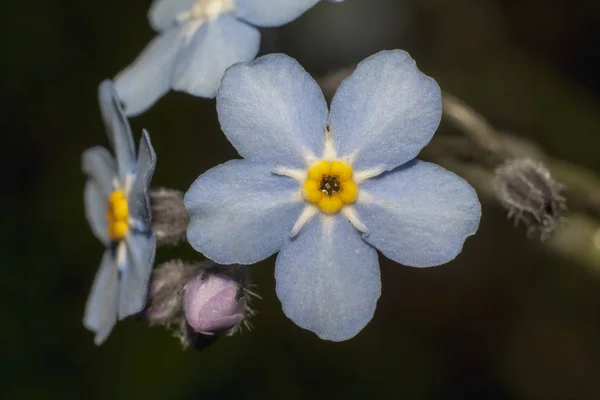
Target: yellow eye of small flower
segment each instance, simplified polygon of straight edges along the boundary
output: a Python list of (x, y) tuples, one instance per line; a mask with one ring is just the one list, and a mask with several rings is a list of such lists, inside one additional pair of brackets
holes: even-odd
[(333, 214), (340, 210), (344, 205), (355, 201), (358, 195), (358, 188), (356, 184), (352, 179), (352, 169), (350, 165), (342, 161), (338, 161), (328, 162), (323, 160), (317, 162), (310, 167), (308, 171), (308, 177), (303, 186), (303, 194), (306, 200), (318, 206), (321, 211), (328, 214)]
[(123, 191), (121, 190), (116, 190), (109, 196), (108, 203), (108, 207), (106, 215), (108, 223), (108, 231), (110, 239), (114, 241), (118, 241), (124, 239), (128, 231), (129, 227), (128, 221), (129, 217), (129, 213), (127, 199)]

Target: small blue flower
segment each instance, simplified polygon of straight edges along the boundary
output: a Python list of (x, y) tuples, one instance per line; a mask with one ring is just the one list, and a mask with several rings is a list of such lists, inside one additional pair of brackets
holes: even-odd
[(475, 190), (460, 177), (436, 165), (413, 159), (432, 137), (441, 119), (441, 92), (435, 80), (421, 73), (407, 52), (397, 50), (381, 52), (362, 61), (351, 76), (342, 83), (332, 101), (330, 113), (320, 88), (295, 60), (282, 54), (264, 56), (251, 63), (240, 63), (229, 68), (222, 81), (217, 98), (217, 108), (222, 130), (244, 159), (230, 161), (205, 172), (193, 184), (183, 199), (191, 217), (187, 238), (195, 249), (220, 264), (253, 264), (279, 251), (275, 268), (276, 290), (285, 314), (297, 324), (324, 339), (341, 342), (354, 336), (372, 319), (381, 288), (377, 249), (390, 259), (408, 266), (425, 267), (447, 263), (459, 254), (466, 238), (477, 231), (481, 212)]
[(130, 66), (119, 73), (115, 79), (115, 85), (120, 98), (124, 102), (126, 114), (132, 116), (142, 113), (171, 89), (187, 92), (197, 96), (211, 98), (215, 97), (221, 79), (226, 69), (234, 63), (252, 60), (258, 54), (260, 43), (260, 31), (255, 27), (276, 27), (291, 22), (316, 4), (320, 0), (154, 0), (149, 12), (150, 24), (159, 34)]
[(145, 306), (147, 291), (156, 249), (156, 238), (150, 226), (149, 187), (156, 163), (156, 158), (148, 133), (144, 131), (140, 144), (137, 159), (130, 127), (119, 106), (112, 82), (106, 81), (99, 86), (99, 103), (110, 141), (115, 152), (116, 159), (104, 147), (96, 147), (86, 150), (82, 157), (82, 170), (88, 177), (84, 194), (86, 216), (95, 235), (107, 247), (98, 270), (87, 303), (83, 322), (86, 327), (96, 333), (95, 343), (99, 345), (108, 337), (117, 320), (141, 312)]

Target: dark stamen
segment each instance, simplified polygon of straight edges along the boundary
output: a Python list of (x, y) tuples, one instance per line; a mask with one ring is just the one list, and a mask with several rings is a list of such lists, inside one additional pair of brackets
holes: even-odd
[(329, 196), (331, 196), (337, 193), (341, 190), (340, 183), (336, 176), (324, 175), (321, 182), (320, 187), (321, 192)]

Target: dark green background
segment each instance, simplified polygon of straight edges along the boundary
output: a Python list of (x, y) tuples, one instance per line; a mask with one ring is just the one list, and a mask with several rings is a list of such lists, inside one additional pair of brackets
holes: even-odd
[[(600, 399), (600, 283), (597, 275), (576, 262), (555, 257), (505, 220), (503, 210), (484, 204), (481, 231), (469, 240), (457, 260), (436, 269), (413, 269), (382, 260), (383, 292), (373, 321), (354, 339), (341, 343), (324, 342), (285, 318), (274, 293), (273, 258), (252, 267), (262, 300), (254, 304), (258, 312), (253, 331), (219, 341), (203, 352), (185, 351), (162, 328), (150, 328), (135, 320), (120, 322), (106, 343), (98, 348), (81, 323), (84, 303), (103, 250), (88, 228), (82, 205), (83, 176), (79, 159), (84, 148), (107, 143), (96, 102), (97, 85), (127, 65), (153, 36), (145, 17), (150, 0), (3, 0), (0, 6), (0, 111), (0, 132), (2, 184), (0, 312), (0, 397), (11, 399), (166, 399), (259, 398), (548, 399)], [(404, 48), (412, 54), (423, 71), (435, 77), (444, 89), (464, 99), (500, 128), (535, 139), (549, 153), (600, 172), (599, 139), (600, 3), (595, 0), (347, 0), (345, 4), (321, 4), (285, 28), (264, 31), (264, 51), (286, 51), (316, 75), (353, 63), (383, 48)], [(213, 101), (172, 92), (144, 115), (131, 121), (137, 138), (143, 127), (149, 129), (159, 161), (153, 184), (185, 190), (204, 170), (238, 155), (219, 130)], [(196, 255), (188, 246), (158, 250), (158, 262), (177, 257), (193, 259)]]

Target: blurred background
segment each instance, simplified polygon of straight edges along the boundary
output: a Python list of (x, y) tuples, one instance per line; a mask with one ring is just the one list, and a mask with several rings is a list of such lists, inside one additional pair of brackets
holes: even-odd
[[(481, 228), (455, 261), (437, 268), (412, 269), (381, 258), (383, 290), (374, 319), (355, 339), (341, 343), (324, 342), (285, 318), (274, 292), (273, 257), (252, 267), (258, 293), (264, 298), (253, 304), (259, 313), (253, 320), (254, 330), (220, 340), (202, 352), (186, 350), (164, 330), (132, 319), (119, 323), (103, 347), (95, 347), (92, 334), (81, 325), (84, 304), (104, 248), (92, 235), (83, 214), (84, 177), (79, 167), (82, 150), (94, 145), (108, 145), (96, 101), (98, 83), (128, 65), (154, 35), (145, 17), (151, 0), (54, 1), (40, 0), (3, 0), (0, 4), (0, 113), (2, 192), (0, 311), (0, 397), (7, 399), (244, 399), (367, 398), (442, 399), (600, 399), (600, 284), (598, 248), (585, 258), (576, 251), (557, 253), (535, 239), (527, 239), (525, 227), (514, 228), (502, 209), (484, 200)], [(264, 30), (263, 52), (284, 52), (298, 59), (316, 77), (350, 66), (381, 49), (407, 49), (424, 72), (436, 78), (443, 89), (461, 98), (498, 128), (535, 141), (548, 154), (600, 173), (600, 43), (600, 2), (593, 0), (349, 0), (341, 4), (320, 4), (286, 27)], [(180, 93), (170, 93), (143, 115), (132, 120), (136, 142), (143, 127), (149, 130), (159, 159), (153, 184), (185, 191), (200, 173), (237, 155), (219, 129), (214, 100), (199, 99)], [(158, 263), (174, 258), (199, 259), (199, 255), (186, 245), (158, 250)], [(599, 221), (589, 217), (586, 226), (597, 230)]]

